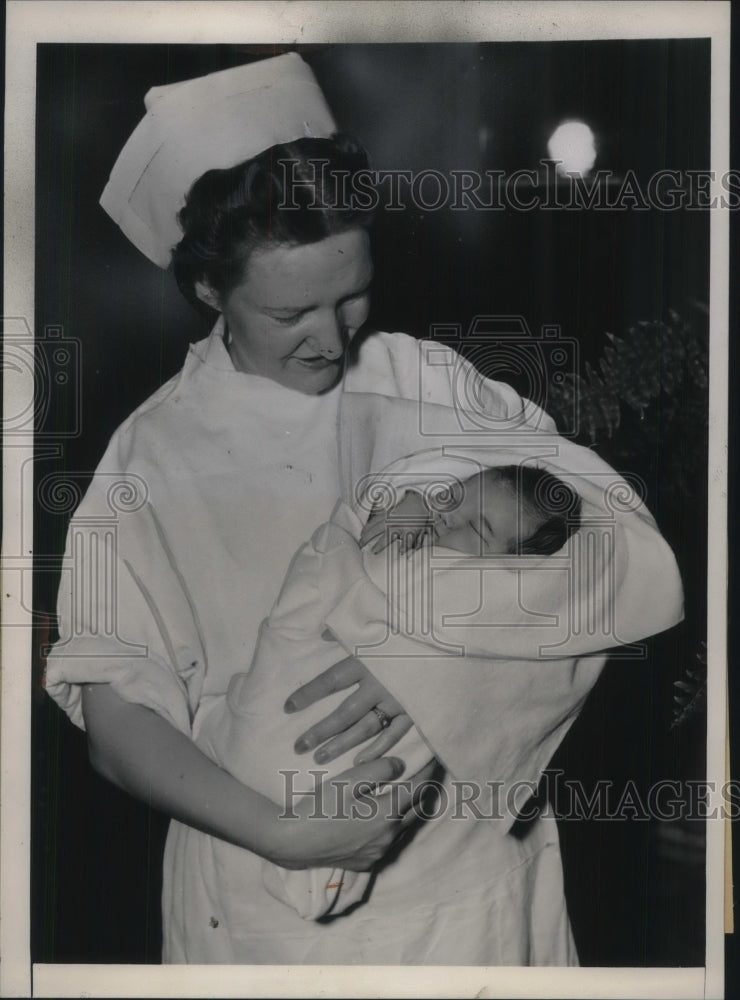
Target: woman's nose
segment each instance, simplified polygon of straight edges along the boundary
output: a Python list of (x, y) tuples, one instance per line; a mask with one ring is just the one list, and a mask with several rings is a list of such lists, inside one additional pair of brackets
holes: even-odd
[(318, 354), (328, 359), (337, 358), (342, 354), (345, 346), (342, 326), (336, 317), (333, 321), (329, 321), (317, 332), (308, 336), (306, 340), (310, 348)]

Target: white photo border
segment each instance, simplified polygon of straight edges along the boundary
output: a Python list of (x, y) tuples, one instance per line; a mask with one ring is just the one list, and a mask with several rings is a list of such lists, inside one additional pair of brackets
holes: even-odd
[[(611, 3), (375, 2), (174, 2), (128, 2), (8, 0), (6, 27), (5, 186), (5, 317), (34, 317), (34, 144), (36, 44), (46, 42), (101, 42), (199, 44), (232, 42), (239, 34), (259, 43), (562, 40), (711, 37), (712, 52), (712, 113), (711, 168), (719, 178), (729, 167), (730, 4), (722, 2)], [(507, 969), (404, 967), (245, 967), (74, 965), (30, 965), (30, 622), (27, 627), (3, 629), (2, 714), (2, 853), (0, 860), (1, 953), (0, 996), (199, 996), (454, 997), (462, 996), (615, 997), (718, 997), (723, 995), (724, 933), (724, 823), (708, 823), (706, 967), (695, 969)], [(726, 603), (727, 383), (729, 268), (729, 212), (715, 209), (711, 218), (708, 578), (714, 599), (708, 601), (709, 719), (723, 720), (726, 712)], [(5, 520), (4, 554), (15, 553), (18, 546), (20, 468), (34, 454), (32, 441), (5, 440), (3, 476)], [(708, 726), (708, 778), (721, 786), (725, 776), (725, 726)], [(3, 587), (3, 621), (22, 624), (23, 602), (10, 575)], [(22, 398), (29, 385), (6, 381), (5, 413), (15, 413), (33, 399)]]

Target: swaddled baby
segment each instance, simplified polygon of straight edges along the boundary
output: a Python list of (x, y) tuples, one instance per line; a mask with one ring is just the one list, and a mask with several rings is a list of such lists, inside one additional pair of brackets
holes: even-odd
[[(378, 552), (390, 541), (397, 540), (401, 551), (417, 548), (430, 538), (436, 546), (479, 557), (498, 554), (519, 555), (550, 555), (560, 550), (578, 525), (580, 503), (572, 490), (551, 474), (533, 467), (503, 466), (485, 470), (453, 485), (440, 510), (415, 489), (409, 489), (400, 501), (387, 510), (373, 511), (361, 535), (360, 545), (374, 542), (373, 551)], [(552, 496), (557, 496), (558, 512), (549, 509)]]
[[(425, 497), (424, 489), (409, 487), (399, 501), (386, 509), (373, 508), (363, 528), (362, 503), (355, 512), (340, 503), (331, 518), (295, 556), (269, 618), (263, 623), (250, 671), (233, 676), (227, 694), (206, 717), (196, 742), (227, 771), (286, 808), (286, 815), (301, 794), (316, 792), (316, 783), (334, 777), (351, 766), (358, 749), (351, 750), (322, 768), (294, 751), (295, 739), (347, 697), (343, 691), (292, 716), (283, 713), (283, 703), (293, 691), (354, 650), (342, 647), (327, 628), (327, 619), (355, 585), (382, 590), (393, 574), (386, 572), (393, 560), (413, 558), (414, 553), (427, 548), (479, 558), (504, 554), (546, 556), (560, 550), (578, 526), (580, 501), (572, 490), (548, 472), (528, 467), (506, 466), (486, 469), (450, 487), (441, 511)], [(338, 869), (287, 870), (264, 861), (263, 881), (269, 892), (309, 920), (338, 913), (363, 899), (372, 875)], [(404, 775), (412, 776), (436, 755), (413, 726), (392, 750), (406, 764)], [(554, 494), (558, 499), (558, 513), (548, 508)], [(391, 594), (387, 594), (388, 613), (393, 612)]]

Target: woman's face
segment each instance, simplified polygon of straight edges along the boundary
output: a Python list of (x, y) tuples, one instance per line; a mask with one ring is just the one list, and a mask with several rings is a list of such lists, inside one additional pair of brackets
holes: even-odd
[(332, 387), (342, 375), (345, 351), (350, 340), (366, 320), (369, 308), (369, 291), (373, 273), (368, 236), (365, 230), (357, 228), (312, 244), (268, 247), (254, 251), (249, 260), (245, 278), (220, 305), (231, 337), (230, 350), (233, 362), (238, 369), (270, 378), (281, 385), (309, 394), (318, 394)]

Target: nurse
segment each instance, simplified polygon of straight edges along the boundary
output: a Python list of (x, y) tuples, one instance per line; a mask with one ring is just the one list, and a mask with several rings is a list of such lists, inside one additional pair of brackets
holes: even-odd
[[(115, 434), (69, 530), (68, 557), (95, 551), (106, 568), (87, 588), (74, 573), (60, 588), (60, 639), (48, 663), (47, 690), (87, 733), (92, 765), (113, 783), (172, 816), (164, 863), (164, 961), (194, 963), (573, 964), (577, 961), (564, 900), (555, 823), (538, 822), (525, 838), (511, 837), (508, 822), (456, 822), (451, 810), (417, 825), (414, 807), (433, 764), (396, 797), (380, 793), (372, 810), (357, 782), (382, 783), (400, 775), (402, 763), (389, 755), (351, 768), (318, 818), (309, 797), (297, 806), (298, 820), (280, 820), (278, 807), (216, 766), (195, 745), (210, 708), (251, 661), (260, 623), (269, 612), (295, 551), (330, 512), (371, 445), (360, 420), (350, 441), (340, 419), (348, 400), (368, 394), (421, 404), (420, 393), (442, 407), (455, 406), (451, 369), (430, 368), (420, 383), (421, 347), (402, 333), (356, 337), (366, 321), (373, 273), (366, 216), (338, 196), (342, 180), (368, 167), (361, 147), (340, 135), (309, 67), (291, 54), (149, 91), (146, 115), (120, 155), (100, 202), (129, 239), (160, 268), (173, 263), (179, 287), (192, 302), (212, 307), (218, 317), (210, 337), (192, 346), (181, 372), (136, 410)], [(331, 694), (324, 721), (307, 731), (301, 749), (333, 758), (384, 729), (382, 750), (389, 752), (414, 718), (413, 690), (400, 701), (362, 662), (351, 657), (303, 685), (287, 706), (292, 711)], [(500, 691), (501, 768), (536, 781), (597, 677), (597, 665), (562, 675), (550, 670), (547, 685), (518, 682)], [(370, 896), (358, 909), (321, 923), (306, 922), (263, 890), (261, 859), (289, 868), (333, 867), (376, 872)], [(550, 419), (506, 386), (479, 379), (486, 413), (530, 434), (554, 429)], [(680, 582), (656, 529), (661, 595), (637, 630), (642, 636), (669, 626), (680, 618)], [(126, 488), (126, 504), (116, 503), (112, 482)]]

